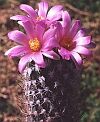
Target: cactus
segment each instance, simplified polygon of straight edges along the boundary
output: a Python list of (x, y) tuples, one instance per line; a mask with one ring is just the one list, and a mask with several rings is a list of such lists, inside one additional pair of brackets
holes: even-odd
[(43, 1), (38, 4), (38, 9), (34, 10), (31, 6), (24, 4), (20, 5), (20, 9), (25, 11), (28, 15), (25, 16), (21, 15), (12, 16), (11, 19), (13, 20), (17, 20), (19, 24), (23, 26), (26, 32), (26, 34), (18, 30), (15, 30), (8, 33), (8, 38), (14, 41), (19, 44), (9, 50), (4, 54), (10, 57), (21, 57), (18, 66), (19, 72), (23, 74), (23, 88), (24, 96), (23, 94), (24, 101), (23, 99), (23, 104), (25, 104), (25, 114), (26, 116), (24, 122), (67, 122), (79, 122), (80, 118), (80, 88), (81, 68), (83, 63), (83, 59), (92, 57), (92, 52), (90, 49), (95, 47), (95, 43), (91, 40), (91, 36), (85, 36), (85, 30), (81, 27), (80, 20), (75, 20), (72, 25), (70, 14), (64, 10), (62, 5), (57, 5), (49, 9), (48, 6), (48, 2)]
[(24, 71), (23, 75), (24, 79), (23, 81), (24, 89), (24, 96), (22, 96), (26, 99), (24, 100), (25, 104), (26, 108), (25, 106), (26, 112), (27, 110), (26, 116), (24, 121), (29, 122), (67, 122), (65, 121), (72, 122), (79, 122), (80, 118), (80, 105), (79, 100), (80, 76), (80, 71), (77, 70), (72, 62), (73, 61), (67, 61), (62, 59), (59, 61), (52, 60), (50, 59), (46, 59), (47, 67), (43, 69), (38, 67), (33, 61), (29, 63)]

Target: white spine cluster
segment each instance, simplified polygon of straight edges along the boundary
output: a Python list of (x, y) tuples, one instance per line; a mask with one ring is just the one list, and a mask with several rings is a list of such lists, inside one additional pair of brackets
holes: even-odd
[[(46, 87), (45, 83), (45, 79), (44, 77), (40, 75), (39, 69), (37, 65), (35, 65), (33, 66), (27, 67), (24, 71), (23, 75), (25, 79), (23, 81), (24, 91), (23, 89), (24, 93), (24, 96), (23, 96), (25, 99), (25, 106), (27, 113), (26, 111), (26, 116), (25, 121), (28, 122), (49, 122), (50, 116), (51, 111), (53, 110), (53, 106), (50, 99), (48, 98), (52, 96), (52, 92), (50, 91), (48, 87)], [(34, 73), (36, 73), (35, 76), (34, 75), (33, 77)]]

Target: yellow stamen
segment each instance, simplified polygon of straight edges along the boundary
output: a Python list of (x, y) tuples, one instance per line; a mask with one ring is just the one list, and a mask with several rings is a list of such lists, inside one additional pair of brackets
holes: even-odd
[(34, 38), (34, 39), (29, 41), (29, 45), (31, 50), (35, 52), (39, 51), (41, 47), (41, 45), (40, 41), (36, 38)]

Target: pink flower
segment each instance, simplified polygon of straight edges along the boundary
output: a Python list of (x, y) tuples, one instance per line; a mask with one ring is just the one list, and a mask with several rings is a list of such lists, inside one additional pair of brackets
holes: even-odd
[(36, 23), (41, 21), (45, 22), (45, 23), (50, 25), (51, 23), (55, 21), (60, 19), (61, 17), (61, 12), (63, 7), (61, 5), (57, 5), (53, 7), (49, 10), (48, 3), (46, 2), (40, 2), (38, 5), (39, 9), (38, 10), (34, 10), (31, 6), (24, 4), (20, 5), (20, 9), (24, 11), (29, 15), (25, 16), (21, 15), (12, 16), (11, 19), (16, 20), (24, 21), (29, 20), (34, 22), (35, 25)]
[(72, 23), (71, 25), (71, 20), (70, 16), (67, 11), (63, 11), (65, 12), (62, 12), (62, 21), (60, 25), (58, 22), (58, 42), (59, 40), (60, 49), (58, 49), (59, 54), (61, 55), (63, 59), (69, 60), (72, 59), (75, 63), (77, 67), (81, 66), (83, 62), (81, 56), (85, 56), (86, 57), (91, 55), (92, 54), (90, 50), (88, 49), (91, 48), (95, 47), (95, 45), (92, 41), (91, 43), (91, 36), (85, 36), (85, 33), (83, 29), (81, 29), (80, 21), (78, 20), (74, 21), (73, 25)]
[(29, 21), (25, 21), (27, 22), (23, 22), (24, 28), (27, 34), (27, 35), (22, 32), (18, 31), (19, 30), (15, 30), (13, 31), (8, 33), (9, 40), (10, 39), (14, 41), (19, 44), (19, 45), (12, 48), (8, 50), (8, 51), (4, 54), (9, 56), (12, 57), (21, 57), (20, 61), (19, 62), (19, 71), (22, 73), (26, 65), (30, 60), (34, 60), (35, 63), (39, 66), (43, 68), (45, 67), (45, 63), (43, 57), (43, 55), (49, 58), (57, 60), (59, 59), (59, 57), (52, 49), (59, 46), (58, 45), (58, 44), (54, 36), (55, 36), (56, 30), (57, 29), (48, 29), (45, 33), (45, 28), (44, 28), (38, 24), (36, 26), (34, 30), (34, 28)]

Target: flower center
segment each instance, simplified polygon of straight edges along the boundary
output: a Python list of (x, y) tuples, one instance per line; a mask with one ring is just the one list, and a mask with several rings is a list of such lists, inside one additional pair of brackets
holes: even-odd
[(43, 19), (43, 17), (41, 16), (39, 16), (35, 19), (38, 21), (44, 20)]
[(74, 49), (76, 45), (76, 43), (71, 41), (70, 39), (65, 39), (61, 41), (60, 40), (60, 45), (66, 49), (70, 51)]
[(30, 49), (35, 52), (39, 51), (41, 47), (41, 45), (40, 41), (36, 38), (35, 38), (29, 41), (29, 43)]

